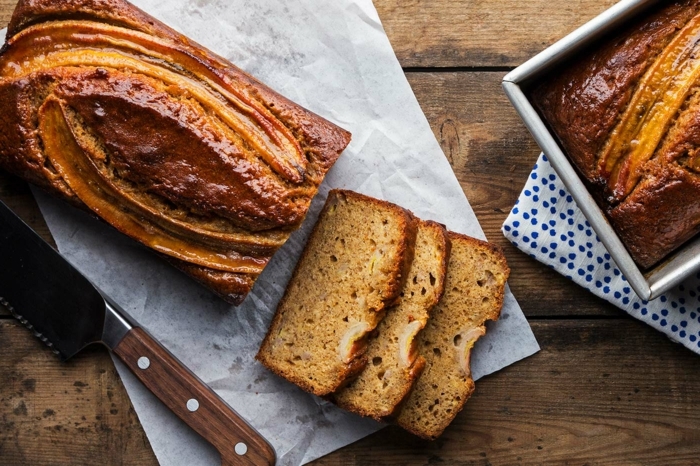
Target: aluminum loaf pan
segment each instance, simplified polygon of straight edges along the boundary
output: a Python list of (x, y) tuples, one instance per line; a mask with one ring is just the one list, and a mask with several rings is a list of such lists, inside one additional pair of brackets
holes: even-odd
[(551, 132), (528, 99), (529, 83), (534, 83), (555, 69), (557, 65), (594, 45), (602, 36), (618, 30), (620, 26), (644, 13), (660, 0), (623, 0), (597, 17), (534, 57), (505, 76), (502, 84), (505, 92), (519, 114), (595, 231), (630, 284), (640, 298), (649, 301), (680, 284), (685, 279), (700, 269), (700, 238), (696, 238), (687, 243), (651, 270), (644, 272), (638, 267), (614, 230), (602, 210), (595, 201)]

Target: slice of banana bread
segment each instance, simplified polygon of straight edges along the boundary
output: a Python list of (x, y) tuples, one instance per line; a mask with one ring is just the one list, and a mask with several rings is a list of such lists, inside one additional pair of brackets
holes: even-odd
[(427, 439), (436, 439), (462, 409), (474, 390), (470, 367), (470, 353), (474, 344), (485, 332), (484, 322), (499, 318), (503, 302), (505, 285), (510, 271), (502, 252), (498, 247), (476, 239), (449, 232), (452, 248), (448, 268), (444, 295), (433, 311), (426, 327), (419, 337), (419, 350), (426, 360), (426, 367), (397, 416), (397, 423), (408, 431)]
[(425, 359), (417, 354), (417, 333), (425, 327), (430, 312), (443, 294), (450, 246), (445, 229), (437, 223), (420, 221), (418, 228), (414, 258), (401, 294), (399, 305), (387, 310), (387, 315), (378, 326), (368, 344), (367, 355), (368, 365), (354, 382), (333, 395), (333, 399), (339, 406), (350, 411), (379, 420), (392, 415), (402, 400), (406, 397), (425, 364)]
[(321, 396), (330, 394), (359, 373), (368, 364), (364, 354), (368, 335), (382, 319), (385, 309), (396, 301), (412, 259), (417, 223), (411, 213), (393, 204), (349, 191), (334, 190), (330, 192), (329, 197), (277, 310), (267, 335), (256, 358), (272, 371), (312, 393)]

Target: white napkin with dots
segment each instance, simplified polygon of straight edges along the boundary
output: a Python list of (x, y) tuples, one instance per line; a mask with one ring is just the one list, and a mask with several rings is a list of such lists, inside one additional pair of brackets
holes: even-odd
[(546, 156), (542, 154), (533, 169), (525, 187), (502, 228), (503, 233), (517, 248), (638, 319), (664, 333), (673, 340), (700, 354), (700, 272), (675, 289), (650, 302), (639, 299), (616, 265), (550, 164)]

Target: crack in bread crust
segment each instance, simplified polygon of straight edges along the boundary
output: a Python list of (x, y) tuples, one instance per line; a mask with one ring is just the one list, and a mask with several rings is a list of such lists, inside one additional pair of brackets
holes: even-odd
[(609, 194), (616, 201), (622, 200), (636, 187), (642, 175), (644, 163), (652, 158), (663, 137), (700, 76), (700, 15), (696, 15), (676, 35), (643, 76), (636, 88), (629, 104), (616, 128), (612, 131), (598, 159), (599, 171), (601, 177), (607, 180)]

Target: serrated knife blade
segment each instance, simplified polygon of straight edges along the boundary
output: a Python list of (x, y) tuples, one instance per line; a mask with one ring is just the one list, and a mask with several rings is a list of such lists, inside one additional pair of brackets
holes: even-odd
[(221, 454), (223, 465), (270, 465), (275, 463), (275, 452), (268, 442), (219, 397), (120, 308), (94, 286), (75, 268), (0, 201), (0, 303), (6, 306), (16, 318), (57, 353), (64, 362), (90, 344), (100, 343), (112, 350), (157, 397), (180, 418), (213, 445)]
[(105, 300), (92, 284), (10, 210), (3, 203), (0, 209), (0, 296), (13, 315), (56, 351), (64, 361), (73, 356), (89, 344), (101, 342), (106, 314)]

